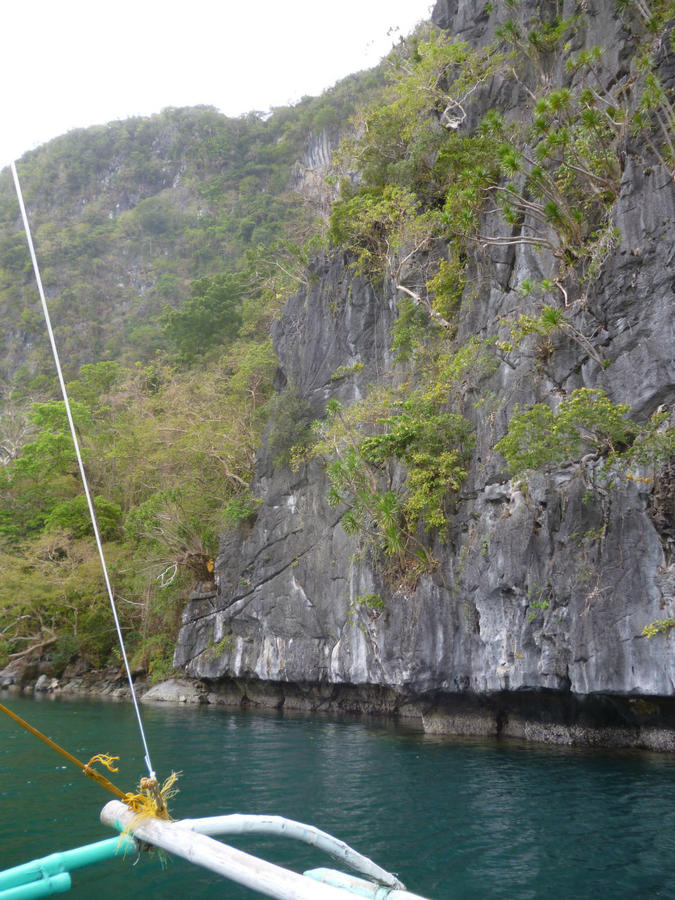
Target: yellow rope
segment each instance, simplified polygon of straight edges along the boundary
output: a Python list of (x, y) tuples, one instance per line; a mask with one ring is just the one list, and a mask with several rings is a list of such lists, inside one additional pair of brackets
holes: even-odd
[(132, 831), (138, 820), (148, 817), (154, 817), (170, 821), (167, 802), (178, 793), (178, 789), (173, 787), (180, 774), (172, 772), (160, 789), (157, 779), (141, 778), (137, 794), (127, 793), (123, 798), (126, 805), (133, 811), (137, 813), (137, 817), (130, 825)]
[[(62, 755), (81, 770), (85, 775), (93, 780), (123, 801), (126, 795), (103, 775), (82, 762), (67, 751), (2, 704), (0, 704), (0, 710), (6, 714), (25, 729)], [(93, 757), (91, 762), (100, 761), (100, 757)]]
[(95, 763), (99, 763), (112, 772), (116, 773), (119, 770), (112, 763), (119, 761), (119, 757), (114, 757), (108, 754), (97, 754), (90, 759), (85, 768), (88, 769)]
[(137, 813), (139, 818), (154, 817), (169, 820), (167, 801), (178, 793), (174, 785), (180, 773), (172, 773), (160, 789), (156, 778), (141, 778), (137, 792), (124, 792), (91, 766), (98, 763), (112, 772), (119, 771), (114, 765), (120, 758), (104, 753), (95, 755), (85, 764), (12, 711), (0, 703), (0, 710), (22, 727), (51, 747), (76, 766), (87, 776), (128, 805), (130, 809)]

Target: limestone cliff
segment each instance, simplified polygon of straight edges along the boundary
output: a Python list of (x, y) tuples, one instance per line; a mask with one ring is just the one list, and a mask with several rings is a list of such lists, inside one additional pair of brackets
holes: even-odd
[[(544, 400), (554, 404), (579, 387), (602, 388), (612, 400), (630, 404), (632, 418), (641, 423), (673, 402), (673, 228), (675, 201), (671, 174), (637, 145), (628, 145), (613, 215), (617, 237), (596, 280), (576, 290), (568, 285), (568, 312), (577, 332), (591, 336), (592, 350), (569, 331), (556, 333), (544, 354), (534, 338), (523, 341), (511, 356), (463, 385), (463, 412), (476, 430), (476, 446), (468, 476), (449, 515), (448, 537), (433, 542), (437, 569), (393, 588), (378, 564), (341, 525), (344, 507), (330, 507), (325, 469), (315, 460), (293, 470), (276, 466), (267, 447), (261, 448), (253, 493), (262, 501), (254, 521), (223, 537), (216, 568), (218, 589), (194, 595), (185, 612), (174, 664), (205, 683), (213, 696), (267, 705), (395, 712), (422, 717), (428, 730), (513, 735), (560, 741), (603, 741), (675, 749), (675, 642), (669, 629), (649, 639), (642, 634), (645, 624), (675, 616), (675, 569), (672, 562), (672, 467), (663, 467), (650, 479), (631, 478), (610, 489), (588, 490), (597, 459), (510, 481), (501, 456), (494, 449), (515, 409)], [(341, 254), (316, 261), (311, 282), (290, 301), (275, 331), (279, 387), (290, 385), (318, 417), (332, 397), (346, 405), (362, 397), (373, 382), (406, 378), (393, 359), (391, 330), (397, 316), (398, 292), (389, 279), (376, 288), (355, 273), (348, 256)], [(515, 309), (528, 311), (518, 284), (551, 276), (552, 254), (523, 244), (475, 248), (458, 320), (457, 340), (500, 337), (500, 324)], [(632, 38), (629, 26), (604, 2), (588, 0), (586, 17), (574, 35), (575, 49), (604, 45), (603, 78), (626, 78)], [(438, 0), (433, 20), (477, 47), (492, 38), (497, 20), (486, 4), (472, 0)], [(518, 89), (496, 76), (467, 112), (474, 122), (494, 103), (517, 114)], [(382, 598), (381, 609), (358, 601), (370, 594)], [(555, 65), (549, 74), (555, 84), (566, 76)], [(673, 81), (665, 55), (660, 75)], [(565, 14), (574, 14), (574, 3), (564, 2)]]

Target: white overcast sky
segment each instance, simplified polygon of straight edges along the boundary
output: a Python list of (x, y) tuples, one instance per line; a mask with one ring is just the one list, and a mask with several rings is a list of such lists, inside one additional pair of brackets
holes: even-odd
[(401, 36), (409, 33), (418, 21), (429, 18), (434, 0), (212, 0), (114, 0), (18, 0), (2, 4), (3, 47), (0, 62), (2, 81), (2, 127), (0, 133), (0, 168), (33, 148), (72, 129), (99, 124), (136, 115), (151, 115), (168, 106), (213, 105), (229, 116), (294, 103), (304, 95), (316, 95), (348, 74), (375, 65)]

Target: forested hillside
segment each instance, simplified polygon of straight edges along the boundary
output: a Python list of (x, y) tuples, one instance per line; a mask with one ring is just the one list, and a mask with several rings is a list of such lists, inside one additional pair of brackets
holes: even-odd
[[(50, 298), (60, 346), (72, 374), (80, 364), (112, 359), (127, 362), (151, 359), (156, 350), (182, 350), (181, 337), (169, 329), (164, 307), (180, 308), (190, 296), (193, 280), (243, 269), (247, 252), (287, 237), (300, 243), (314, 231), (315, 210), (295, 190), (295, 169), (311, 142), (346, 125), (357, 104), (382, 84), (382, 69), (345, 79), (320, 98), (307, 98), (295, 107), (231, 120), (211, 108), (169, 109), (148, 119), (133, 119), (69, 133), (24, 156), (19, 166), (47, 294)], [(0, 312), (3, 322), (0, 350), (0, 375), (16, 384), (51, 371), (24, 237), (18, 226), (18, 209), (8, 169), (0, 177)], [(201, 334), (202, 350), (220, 338), (217, 321)]]
[[(377, 69), (351, 76), (317, 98), (306, 98), (295, 106), (231, 120), (211, 108), (169, 109), (148, 119), (133, 119), (69, 133), (24, 156), (17, 162), (60, 353), (123, 615), (138, 669), (169, 670), (182, 599), (197, 581), (210, 578), (220, 530), (228, 520), (249, 514), (247, 490), (266, 417), (276, 363), (269, 328), (288, 296), (305, 280), (308, 261), (324, 244), (325, 223), (316, 191), (304, 181), (326, 162), (315, 149), (334, 146), (359, 105), (382, 90), (387, 63)], [(92, 666), (103, 665), (115, 651), (92, 537), (9, 169), (0, 173), (0, 569), (0, 662), (51, 658), (56, 674), (78, 653)]]

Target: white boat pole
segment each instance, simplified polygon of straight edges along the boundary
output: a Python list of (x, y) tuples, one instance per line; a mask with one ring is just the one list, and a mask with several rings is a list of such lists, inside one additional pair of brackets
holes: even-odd
[(349, 895), (367, 900), (426, 900), (426, 898), (403, 890), (391, 889), (336, 870), (319, 868), (303, 873), (308, 877), (313, 879), (322, 884), (330, 884), (344, 889)]
[(30, 226), (15, 162), (13, 160), (10, 165), (29, 251), (49, 338), (64, 405), (88, 508), (102, 571), (129, 685), (130, 693), (145, 754), (144, 758), (150, 779), (156, 780), (136, 694), (130, 664), (128, 659), (104, 552), (93, 500), (91, 494), (63, 373), (32, 237)]
[(155, 818), (141, 819), (121, 801), (114, 800), (105, 805), (100, 815), (102, 823), (120, 830), (131, 828), (133, 836), (262, 894), (280, 900), (347, 900), (349, 893), (340, 888), (326, 885), (253, 856), (207, 836), (189, 831), (177, 822), (169, 822)]
[(182, 827), (205, 835), (260, 834), (269, 834), (298, 840), (317, 848), (347, 865), (354, 870), (383, 885), (400, 890), (405, 890), (403, 883), (394, 875), (388, 872), (367, 857), (359, 853), (341, 840), (311, 825), (301, 823), (281, 816), (267, 815), (232, 814), (194, 819), (183, 819), (176, 823)]

